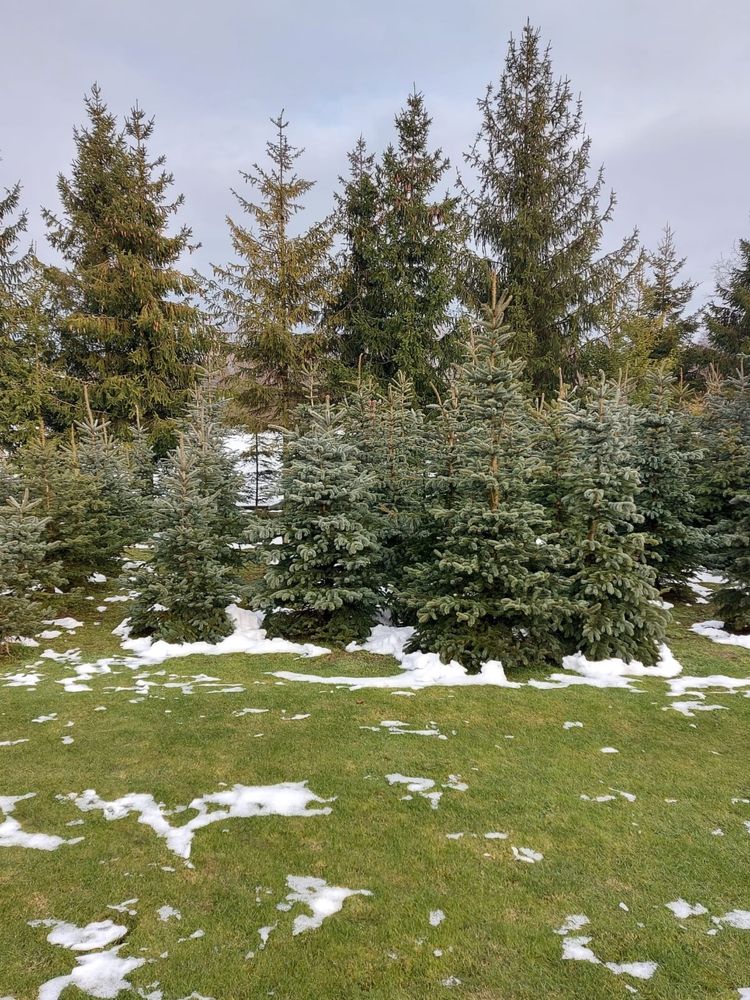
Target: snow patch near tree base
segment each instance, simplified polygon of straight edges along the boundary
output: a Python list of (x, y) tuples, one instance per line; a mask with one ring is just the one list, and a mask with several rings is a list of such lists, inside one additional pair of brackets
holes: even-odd
[(706, 620), (708, 621), (694, 623), (690, 629), (697, 634), (709, 639), (715, 643), (740, 646), (745, 648), (750, 649), (750, 634), (743, 635), (730, 633), (724, 629), (724, 622), (720, 620)]

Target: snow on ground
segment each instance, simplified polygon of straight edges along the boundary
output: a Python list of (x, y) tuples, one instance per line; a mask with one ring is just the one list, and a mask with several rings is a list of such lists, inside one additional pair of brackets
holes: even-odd
[(533, 864), (542, 860), (544, 856), (542, 853), (526, 847), (519, 847), (511, 846), (512, 853), (515, 860)]
[(589, 946), (592, 939), (590, 936), (568, 936), (571, 931), (577, 931), (590, 922), (584, 914), (575, 914), (566, 917), (562, 926), (554, 931), (558, 934), (563, 935), (562, 946), (562, 959), (566, 961), (582, 961), (601, 966), (607, 969), (615, 975), (624, 975), (643, 980), (650, 979), (658, 969), (658, 963), (651, 961), (627, 962), (603, 962)]
[(74, 986), (83, 993), (106, 1000), (132, 988), (126, 978), (131, 972), (145, 964), (145, 958), (120, 958), (119, 953), (121, 945), (105, 950), (107, 945), (119, 940), (127, 934), (127, 928), (109, 920), (89, 924), (81, 928), (66, 922), (51, 919), (30, 921), (32, 927), (53, 927), (46, 939), (52, 944), (74, 951), (84, 951), (90, 953), (76, 956), (77, 965), (69, 974), (56, 977), (42, 984), (38, 994), (38, 1000), (57, 1000), (69, 986)]
[[(132, 813), (138, 813), (139, 822), (150, 827), (159, 836), (165, 838), (169, 849), (184, 859), (189, 859), (193, 839), (196, 831), (211, 824), (235, 818), (247, 818), (272, 815), (305, 817), (331, 814), (331, 807), (307, 808), (313, 803), (327, 803), (335, 800), (321, 798), (308, 789), (306, 782), (285, 782), (274, 785), (262, 786), (246, 786), (237, 784), (232, 788), (194, 798), (188, 806), (167, 810), (148, 793), (131, 793), (110, 801), (104, 800), (93, 790), (87, 790), (79, 795), (72, 793), (63, 797), (72, 800), (81, 811), (101, 810), (108, 821), (121, 819)], [(186, 809), (195, 810), (199, 814), (179, 827), (172, 826), (166, 816)], [(220, 807), (209, 810), (210, 806)]]
[(341, 910), (346, 899), (355, 895), (372, 896), (372, 892), (366, 889), (353, 889), (337, 886), (330, 886), (324, 879), (312, 877), (287, 876), (287, 884), (290, 890), (283, 902), (277, 904), (277, 910), (288, 911), (297, 903), (302, 903), (311, 910), (311, 915), (303, 914), (295, 917), (292, 928), (292, 934), (296, 935), (320, 927), (325, 919)]
[(0, 847), (20, 847), (48, 851), (56, 850), (64, 844), (73, 845), (83, 841), (82, 837), (67, 839), (54, 835), (39, 833), (28, 833), (24, 831), (21, 825), (12, 815), (18, 802), (34, 798), (37, 793), (32, 792), (17, 796), (0, 796), (0, 814), (4, 815), (5, 819), (0, 825)]
[[(385, 775), (389, 785), (401, 784), (406, 785), (407, 791), (411, 793), (415, 793), (429, 801), (432, 809), (437, 809), (443, 792), (436, 789), (436, 782), (432, 779), (421, 777), (411, 777), (396, 773)], [(466, 783), (461, 781), (459, 775), (450, 775), (446, 783), (441, 784), (442, 789), (451, 789), (459, 791), (465, 791), (469, 788)], [(410, 800), (414, 797), (410, 794), (401, 797), (405, 800)]]
[(707, 914), (708, 912), (707, 908), (700, 903), (692, 904), (681, 898), (677, 900), (664, 904), (675, 916), (678, 920), (686, 919), (691, 916)]
[(739, 634), (734, 634), (724, 630), (724, 622), (719, 620), (706, 620), (708, 621), (694, 623), (691, 627), (692, 631), (716, 643), (730, 645), (734, 645), (750, 649), (750, 634), (741, 635)]
[(382, 720), (379, 726), (370, 726), (360, 725), (360, 729), (376, 732), (386, 731), (394, 735), (417, 735), (431, 737), (435, 737), (442, 740), (448, 740), (447, 736), (441, 733), (434, 723), (429, 723), (429, 728), (421, 729), (407, 729), (408, 723), (396, 720)]

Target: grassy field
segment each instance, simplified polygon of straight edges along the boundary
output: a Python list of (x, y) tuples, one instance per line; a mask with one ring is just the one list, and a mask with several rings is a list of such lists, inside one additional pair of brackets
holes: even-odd
[[(70, 974), (81, 954), (47, 941), (50, 930), (28, 922), (52, 918), (80, 926), (110, 919), (125, 929), (118, 957), (145, 960), (125, 977), (133, 990), (148, 998), (231, 998), (415, 1000), (451, 996), (475, 1000), (542, 1000), (640, 995), (645, 998), (731, 998), (750, 985), (750, 932), (711, 918), (750, 907), (750, 804), (735, 800), (750, 799), (750, 697), (709, 690), (706, 702), (726, 707), (688, 717), (672, 709), (666, 682), (650, 678), (635, 685), (641, 692), (580, 686), (561, 689), (431, 688), (406, 698), (387, 690), (361, 690), (279, 681), (268, 672), (283, 669), (330, 675), (394, 674), (397, 664), (384, 656), (338, 653), (311, 660), (288, 656), (191, 656), (135, 671), (122, 664), (86, 682), (91, 690), (69, 693), (57, 681), (72, 674), (70, 665), (45, 659), (36, 687), (7, 686), (40, 652), (26, 648), (0, 664), (0, 741), (28, 741), (0, 747), (0, 796), (36, 795), (17, 803), (12, 814), (26, 832), (85, 839), (50, 851), (0, 846), (0, 997), (32, 1000), (47, 980)], [(91, 788), (107, 800), (140, 791), (171, 809), (226, 787), (304, 781), (331, 809), (328, 815), (233, 817), (196, 830), (188, 863), (134, 813), (113, 821), (65, 797)], [(677, 608), (670, 631), (670, 646), (688, 674), (750, 675), (750, 651), (713, 644), (687, 630), (690, 622), (711, 617), (711, 607)], [(111, 632), (128, 608), (118, 602), (100, 614), (94, 601), (62, 599), (58, 612), (85, 622), (77, 632), (42, 644), (59, 652), (78, 646), (85, 662), (121, 652)], [(308, 908), (277, 909), (290, 891), (288, 876), (320, 877), (330, 885), (371, 892), (350, 897), (320, 927), (294, 935), (292, 922)], [(583, 935), (600, 962), (563, 961), (563, 935), (554, 932), (573, 913), (590, 921), (568, 938)], [(442, 795), (436, 809), (426, 797), (385, 779), (393, 774), (432, 779)], [(658, 962), (650, 980), (615, 973), (603, 963)], [(664, 904), (680, 899), (704, 905), (708, 913), (679, 920)], [(447, 737), (390, 733), (382, 720), (400, 720)], [(533, 864), (514, 859), (514, 846), (544, 855)], [(164, 905), (180, 911), (181, 919), (159, 919)], [(177, 827), (196, 814), (166, 816)], [(263, 949), (258, 930), (274, 926)], [(63, 1000), (85, 995), (69, 986)], [(221, 682), (192, 681), (203, 673)]]

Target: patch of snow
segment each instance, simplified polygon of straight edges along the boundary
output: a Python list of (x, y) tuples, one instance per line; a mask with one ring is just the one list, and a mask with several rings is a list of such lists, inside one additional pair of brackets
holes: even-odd
[(131, 990), (131, 985), (125, 978), (134, 970), (144, 965), (146, 960), (142, 958), (121, 958), (118, 953), (120, 946), (108, 950), (76, 957), (78, 964), (69, 975), (56, 977), (42, 984), (38, 994), (38, 1000), (58, 1000), (63, 992), (70, 986), (74, 986), (83, 993), (99, 998), (114, 998), (121, 992)]
[(445, 913), (441, 908), (436, 910), (430, 911), (429, 918), (429, 922), (431, 926), (436, 927), (440, 925), (444, 921), (445, 917)]
[(195, 655), (250, 654), (293, 653), (303, 657), (313, 657), (328, 654), (331, 650), (309, 643), (298, 644), (280, 638), (268, 639), (262, 625), (263, 613), (249, 611), (232, 604), (226, 609), (235, 626), (234, 633), (217, 643), (198, 642), (170, 643), (160, 640), (154, 641), (147, 637), (129, 639), (128, 618), (112, 633), (124, 637), (121, 642), (122, 648), (135, 654), (142, 664), (159, 664), (173, 658)]
[(35, 927), (53, 928), (47, 936), (47, 942), (75, 951), (86, 951), (99, 950), (104, 948), (125, 936), (128, 930), (126, 926), (116, 924), (111, 920), (94, 922), (82, 927), (67, 922), (54, 919), (29, 920), (29, 926)]
[(626, 662), (618, 658), (610, 658), (596, 661), (587, 659), (583, 654), (579, 653), (563, 657), (563, 665), (564, 669), (592, 680), (614, 681), (625, 678), (646, 677), (670, 678), (679, 675), (683, 667), (673, 656), (668, 646), (662, 644), (659, 649), (659, 658), (654, 666), (646, 666), (638, 660)]
[[(81, 811), (101, 810), (108, 821), (123, 818), (132, 812), (138, 814), (139, 822), (152, 828), (158, 836), (165, 838), (169, 849), (184, 859), (189, 858), (193, 838), (197, 830), (212, 824), (234, 818), (247, 818), (272, 815), (305, 817), (330, 814), (331, 807), (307, 808), (313, 803), (327, 803), (335, 800), (321, 798), (308, 789), (306, 782), (283, 782), (275, 785), (263, 786), (246, 786), (237, 784), (232, 788), (194, 798), (187, 807), (178, 807), (170, 812), (181, 812), (187, 809), (194, 810), (199, 814), (181, 826), (173, 827), (165, 817), (170, 813), (148, 793), (130, 793), (110, 802), (100, 798), (94, 790), (87, 790), (79, 795), (72, 793), (68, 796)], [(212, 806), (219, 807), (209, 811)]]
[(573, 914), (567, 916), (560, 928), (555, 929), (555, 933), (559, 935), (566, 935), (573, 931), (579, 930), (584, 926), (590, 923), (589, 918), (583, 914)]
[(750, 910), (743, 910), (737, 909), (729, 912), (720, 917), (711, 917), (715, 924), (721, 925), (726, 924), (736, 929), (746, 930), (750, 930)]
[(593, 964), (602, 964), (594, 952), (588, 946), (591, 940), (590, 936), (579, 936), (577, 937), (565, 937), (562, 942), (562, 960), (575, 961), (582, 961), (589, 962)]
[(21, 744), (26, 742), (30, 742), (28, 738), (18, 738), (20, 739), (12, 740), (0, 741), (0, 747), (9, 747)]
[(72, 617), (66, 617), (62, 618), (56, 619), (44, 623), (47, 624), (51, 624), (63, 629), (70, 631), (83, 627), (84, 623)]
[(441, 733), (439, 729), (430, 723), (430, 728), (420, 729), (407, 729), (408, 723), (396, 720), (384, 720), (377, 726), (360, 726), (360, 729), (367, 729), (376, 732), (383, 730), (395, 735), (416, 735), (432, 737), (436, 737), (442, 740), (447, 740), (447, 736)]
[(728, 632), (724, 628), (724, 622), (719, 620), (710, 620), (702, 622), (694, 623), (691, 627), (692, 631), (717, 643), (721, 644), (734, 645), (750, 649), (750, 634), (741, 635)]
[(32, 792), (19, 796), (0, 796), (0, 812), (6, 817), (0, 825), (0, 847), (19, 847), (49, 851), (55, 850), (64, 844), (73, 845), (79, 843), (83, 838), (79, 837), (66, 840), (56, 835), (51, 835), (40, 833), (28, 833), (23, 830), (20, 823), (10, 815), (15, 809), (16, 803), (35, 797), (36, 793)]
[(634, 962), (616, 963), (610, 962), (604, 963), (606, 968), (616, 975), (625, 974), (635, 978), (646, 980), (651, 978), (658, 969), (658, 963), (650, 961), (644, 962)]
[(690, 904), (682, 898), (664, 905), (671, 911), (677, 919), (686, 919), (691, 916), (708, 914), (707, 908), (700, 903)]
[(157, 914), (161, 922), (168, 922), (170, 919), (181, 920), (182, 916), (180, 910), (167, 905), (163, 905), (157, 910)]
[(615, 754), (620, 752), (616, 748), (610, 747), (601, 748), (600, 752), (606, 754)]
[(372, 896), (372, 892), (365, 889), (352, 889), (336, 886), (330, 886), (324, 879), (311, 877), (287, 876), (287, 884), (291, 891), (285, 898), (285, 903), (278, 904), (277, 908), (288, 910), (296, 903), (302, 903), (311, 910), (311, 915), (304, 914), (296, 917), (292, 927), (292, 934), (296, 935), (320, 927), (325, 919), (341, 910), (346, 899), (355, 895)]
[(122, 903), (114, 904), (108, 904), (107, 908), (116, 912), (125, 913), (131, 916), (135, 916), (138, 912), (134, 907), (139, 901), (138, 896), (124, 901)]
[(535, 863), (543, 860), (544, 855), (542, 853), (529, 848), (523, 847), (518, 848), (512, 845), (511, 849), (515, 860), (530, 863)]
[(688, 700), (673, 702), (668, 706), (686, 717), (695, 717), (695, 711), (704, 711), (727, 710), (726, 706), (715, 704), (705, 704), (704, 702), (695, 700)]
[(575, 728), (583, 728), (583, 723), (579, 721), (565, 721), (563, 724), (563, 729), (568, 730)]

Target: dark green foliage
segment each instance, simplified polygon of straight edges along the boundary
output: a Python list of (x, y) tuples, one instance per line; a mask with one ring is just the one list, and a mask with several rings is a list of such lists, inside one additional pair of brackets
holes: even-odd
[(418, 398), (430, 401), (434, 398), (433, 385), (443, 383), (449, 365), (458, 358), (461, 325), (455, 310), (459, 276), (468, 229), (455, 196), (436, 197), (436, 191), (450, 165), (440, 149), (429, 150), (430, 121), (421, 93), (414, 92), (408, 96), (406, 107), (396, 118), (397, 143), (388, 147), (376, 168), (361, 139), (350, 156), (351, 176), (339, 198), (339, 227), (345, 241), (342, 287), (329, 312), (330, 322), (338, 335), (335, 348), (343, 364), (353, 369), (359, 367), (384, 387), (400, 372), (411, 381)]
[(696, 499), (692, 491), (695, 469), (701, 457), (697, 436), (688, 414), (680, 411), (677, 406), (675, 378), (661, 368), (647, 373), (648, 400), (636, 415), (637, 446), (635, 452), (640, 480), (636, 501), (643, 520), (641, 530), (647, 535), (646, 556), (656, 570), (656, 584), (659, 590), (683, 599), (689, 594), (688, 581), (705, 556), (707, 536), (699, 527)]
[(234, 627), (225, 609), (242, 595), (243, 587), (238, 571), (239, 549), (244, 540), (245, 523), (239, 504), (241, 499), (240, 482), (232, 461), (221, 449), (221, 436), (209, 403), (199, 397), (191, 408), (192, 419), (177, 448), (166, 460), (160, 472), (152, 516), (155, 531), (152, 558), (139, 569), (134, 585), (139, 592), (131, 613), (131, 634), (174, 642), (206, 641), (216, 642), (230, 634)]
[[(377, 572), (382, 559), (374, 514), (375, 476), (363, 470), (363, 457), (356, 441), (347, 434), (346, 419), (340, 408), (327, 404), (306, 408), (302, 429), (285, 435), (284, 464), (280, 482), (285, 504), (279, 514), (258, 520), (253, 536), (261, 543), (260, 553), (267, 566), (264, 577), (258, 581), (252, 599), (254, 608), (268, 613), (263, 625), (271, 634), (340, 642), (363, 638), (369, 633), (381, 596)], [(281, 537), (281, 545), (272, 544), (277, 535)]]
[[(465, 159), (479, 180), (476, 191), (463, 190), (472, 219), (474, 236), (502, 287), (512, 295), (507, 317), (516, 334), (513, 353), (528, 360), (528, 372), (536, 389), (555, 387), (560, 367), (568, 380), (575, 370), (578, 352), (587, 335), (598, 327), (602, 311), (629, 266), (636, 247), (636, 233), (608, 254), (601, 254), (603, 230), (614, 214), (614, 194), (602, 202), (604, 179), (602, 169), (590, 176), (590, 140), (585, 132), (580, 101), (575, 100), (568, 79), (554, 79), (549, 49), (542, 49), (538, 30), (527, 23), (518, 42), (511, 38), (504, 71), (497, 85), (489, 85), (479, 104), (482, 121), (475, 143)], [(479, 301), (488, 301), (488, 289), (480, 287), (474, 292)]]
[(275, 139), (266, 145), (269, 167), (254, 164), (252, 171), (240, 175), (258, 192), (258, 203), (232, 192), (252, 224), (246, 228), (228, 217), (231, 241), (238, 260), (226, 267), (214, 267), (216, 277), (222, 284), (222, 308), (235, 330), (232, 344), (234, 360), (239, 369), (235, 382), (236, 399), (251, 430), (264, 430), (271, 422), (285, 424), (304, 397), (304, 373), (306, 366), (320, 357), (322, 344), (316, 328), (330, 295), (332, 234), (329, 220), (315, 224), (301, 234), (292, 232), (292, 222), (302, 208), (301, 199), (314, 185), (295, 174), (295, 163), (304, 151), (289, 144), (283, 113), (271, 121), (276, 131)]
[(728, 582), (715, 593), (715, 602), (720, 616), (731, 632), (750, 632), (750, 493), (747, 488), (750, 483), (750, 376), (743, 367), (746, 359), (741, 357), (740, 367), (736, 375), (713, 385), (707, 400), (706, 428), (709, 487), (707, 515), (711, 516), (711, 530), (713, 537), (713, 565), (726, 575)]
[(88, 126), (74, 131), (76, 154), (70, 178), (59, 175), (58, 188), (63, 215), (44, 212), (50, 243), (62, 256), (68, 268), (48, 267), (47, 277), (56, 299), (61, 353), (68, 374), (90, 386), (91, 404), (98, 413), (106, 414), (117, 434), (142, 418), (157, 449), (163, 452), (171, 441), (176, 419), (184, 410), (190, 388), (195, 382), (199, 363), (207, 346), (207, 324), (194, 299), (199, 289), (196, 280), (178, 269), (179, 260), (191, 247), (191, 233), (187, 226), (170, 235), (167, 226), (184, 201), (181, 196), (170, 202), (167, 197), (174, 178), (163, 169), (164, 157), (151, 158), (147, 149), (155, 124), (137, 107), (128, 116), (123, 133), (95, 87), (86, 101)]
[(0, 504), (0, 651), (7, 651), (10, 644), (18, 639), (32, 635), (40, 628), (47, 611), (43, 598), (43, 590), (48, 589), (60, 582), (60, 564), (50, 559), (50, 547), (45, 535), (47, 520), (39, 514), (40, 502), (31, 500), (26, 490), (20, 500), (11, 497)]
[(640, 482), (634, 459), (633, 415), (622, 396), (621, 388), (601, 378), (577, 404), (569, 404), (569, 423), (576, 442), (576, 456), (566, 469), (564, 503), (567, 514), (562, 536), (570, 578), (570, 595), (577, 608), (567, 632), (569, 651), (579, 650), (593, 660), (617, 656), (625, 660), (637, 659), (649, 664), (656, 662), (665, 627), (665, 614), (656, 605), (660, 599), (655, 586), (655, 574), (645, 559), (646, 535), (637, 529), (644, 521), (635, 504)]
[(737, 258), (733, 266), (729, 267), (716, 287), (716, 299), (709, 307), (706, 318), (709, 343), (723, 371), (730, 373), (734, 371), (742, 355), (750, 355), (750, 240), (740, 239)]
[(650, 357), (658, 360), (669, 359), (674, 363), (699, 327), (698, 314), (686, 315), (685, 311), (698, 285), (690, 280), (678, 280), (687, 258), (679, 258), (672, 229), (667, 223), (655, 253), (648, 255), (651, 274), (646, 287), (644, 311), (654, 324), (654, 340)]
[(550, 528), (544, 509), (532, 499), (530, 481), (534, 473), (529, 413), (520, 382), (522, 362), (509, 359), (508, 350), (511, 335), (503, 325), (503, 304), (488, 312), (487, 319), (469, 347), (468, 358), (459, 370), (456, 387), (458, 404), (452, 474), (455, 479), (454, 505), (433, 507), (437, 538), (435, 551), (409, 573), (402, 599), (415, 610), (418, 624), (411, 646), (437, 652), (444, 661), (459, 660), (469, 672), (476, 672), (486, 660), (499, 660), (511, 668), (555, 659), (559, 652), (554, 636), (565, 613), (564, 583), (556, 572), (560, 551), (547, 538)]

